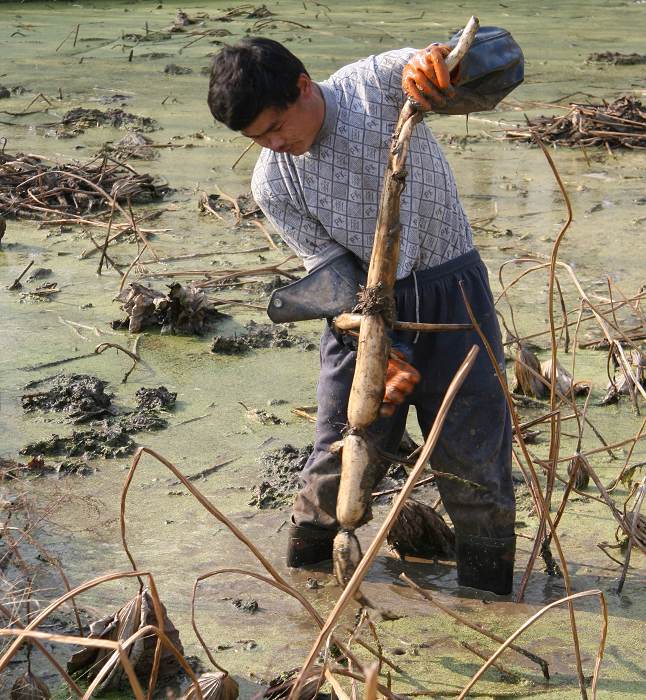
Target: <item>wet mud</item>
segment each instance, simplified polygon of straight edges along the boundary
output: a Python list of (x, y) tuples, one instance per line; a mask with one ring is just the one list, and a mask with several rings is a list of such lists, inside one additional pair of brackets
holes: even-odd
[(59, 456), (63, 455), (68, 457), (83, 456), (90, 458), (110, 458), (123, 457), (132, 453), (135, 448), (135, 444), (126, 431), (119, 425), (99, 423), (90, 430), (80, 431), (74, 431), (68, 436), (61, 436), (55, 433), (46, 439), (27, 444), (20, 450), (20, 454), (29, 455)]
[(245, 324), (246, 333), (232, 336), (217, 336), (213, 339), (210, 349), (213, 354), (236, 355), (245, 354), (252, 350), (264, 348), (297, 348), (308, 351), (314, 350), (317, 346), (310, 340), (297, 334), (291, 333), (294, 323), (287, 326), (258, 323), (252, 320)]
[[(178, 394), (169, 391), (163, 386), (152, 388), (142, 387), (134, 393), (137, 405), (134, 411), (125, 411), (112, 404), (113, 394), (104, 392), (108, 383), (93, 376), (60, 373), (48, 379), (32, 383), (31, 389), (20, 398), (25, 412), (59, 413), (64, 421), (74, 424), (91, 423), (91, 429), (72, 431), (71, 435), (63, 436), (54, 433), (47, 439), (27, 444), (19, 451), (22, 455), (81, 457), (87, 459), (123, 457), (132, 453), (136, 445), (129, 435), (134, 433), (162, 430), (168, 426), (168, 420), (158, 414), (159, 409), (165, 412), (173, 408)], [(80, 473), (70, 462), (47, 468), (60, 473)]]
[(48, 379), (39, 381), (33, 388), (39, 390), (26, 392), (21, 398), (22, 406), (25, 411), (50, 411), (61, 412), (74, 423), (81, 423), (91, 420), (100, 418), (108, 414), (114, 415), (115, 411), (111, 404), (113, 395), (105, 393), (107, 383), (95, 377), (87, 375), (76, 375), (58, 374)]
[(135, 396), (137, 400), (137, 409), (140, 411), (148, 411), (157, 409), (170, 410), (174, 407), (177, 397), (177, 392), (171, 392), (164, 386), (154, 388), (150, 388), (142, 387), (135, 392)]
[(43, 454), (38, 454), (25, 463), (9, 459), (0, 458), (0, 478), (5, 479), (22, 478), (30, 476), (52, 475), (63, 476), (72, 475), (87, 476), (92, 474), (97, 470), (82, 460), (45, 461)]
[(258, 459), (261, 468), (259, 476), (260, 480), (253, 488), (253, 495), (248, 504), (260, 509), (273, 508), (290, 505), (297, 490), (299, 477), (313, 449), (313, 443), (298, 449), (289, 443), (265, 454)]
[(610, 51), (606, 51), (604, 52), (594, 53), (589, 56), (587, 60), (593, 62), (608, 63), (618, 65), (636, 65), (646, 63), (646, 55), (635, 53), (626, 54)]
[[(319, 81), (357, 58), (400, 46), (421, 46), (447, 38), (466, 18), (450, 3), (373, 4), (366, 13), (338, 2), (304, 3), (288, 0), (276, 5), (223, 8), (183, 6), (187, 21), (166, 5), (111, 2), (80, 7), (37, 3), (2, 3), (0, 55), (11, 69), (0, 81), (0, 153), (40, 173), (57, 164), (101, 162), (115, 151), (152, 159), (129, 165), (172, 189), (131, 207), (140, 236), (133, 232), (127, 196), (113, 218), (107, 262), (96, 272), (110, 221), (110, 202), (81, 188), (49, 200), (47, 215), (37, 215), (25, 189), (15, 209), (0, 209), (0, 309), (4, 330), (0, 342), (1, 508), (56, 554), (73, 585), (99, 574), (131, 569), (119, 540), (119, 506), (124, 477), (136, 442), (166, 456), (265, 553), (274, 566), (325, 616), (341, 593), (329, 570), (288, 570), (284, 561), (286, 533), (297, 470), (269, 472), (257, 459), (285, 445), (308, 445), (315, 426), (291, 413), (296, 407), (316, 405), (317, 353), (301, 351), (316, 342), (324, 322), (308, 322), (274, 333), (265, 327), (258, 340), (239, 340), (268, 325), (263, 308), (272, 289), (303, 273), (265, 221), (276, 250), (257, 225), (253, 202), (244, 202), (257, 152), (245, 139), (213, 124), (205, 103), (208, 58), (222, 45), (258, 33), (286, 42)], [(525, 268), (509, 259), (547, 260), (567, 215), (561, 195), (541, 152), (531, 144), (503, 139), (505, 131), (526, 129), (525, 118), (568, 114), (571, 102), (603, 105), (628, 94), (643, 103), (641, 65), (587, 60), (610, 50), (627, 56), (639, 50), (645, 5), (629, 3), (617, 8), (597, 0), (540, 8), (523, 0), (512, 4), (477, 3), (469, 9), (485, 24), (509, 27), (526, 52), (526, 82), (493, 113), (427, 118), (452, 167), (507, 330), (517, 337), (532, 336), (539, 363), (549, 358), (546, 328), (546, 276), (541, 272), (524, 277), (502, 297), (500, 292)], [(362, 587), (367, 597), (398, 618), (374, 621), (383, 654), (401, 670), (389, 667), (393, 691), (453, 698), (483, 663), (463, 642), (489, 656), (497, 646), (430, 606), (398, 578), (403, 572), (447, 606), (506, 637), (544, 605), (563, 597), (566, 587), (554, 568), (555, 548), (539, 557), (521, 603), (458, 588), (452, 561), (396, 557), (384, 546)], [(570, 147), (565, 141), (550, 148), (573, 204), (574, 220), (561, 245), (559, 258), (572, 266), (594, 304), (634, 293), (644, 284), (644, 151), (601, 146)], [(126, 538), (139, 568), (151, 570), (188, 656), (199, 655), (205, 670), (213, 670), (191, 629), (190, 600), (195, 577), (219, 567), (254, 567), (249, 554), (221, 523), (210, 517), (165, 468), (145, 454), (126, 501)], [(610, 613), (599, 695), (625, 700), (643, 698), (644, 556), (634, 550), (622, 593), (615, 593), (624, 557), (614, 520), (593, 485), (571, 495), (558, 528), (575, 590), (602, 590)], [(316, 634), (316, 627), (295, 600), (244, 576), (224, 575), (205, 583), (196, 603), (196, 615), (206, 642), (239, 683), (243, 700), (264, 690), (263, 682), (301, 664)], [(482, 697), (580, 699), (567, 610), (561, 605), (528, 629), (519, 640), (550, 661), (551, 683), (525, 658), (506, 651), (500, 660), (511, 676), (491, 668), (473, 690)], [(608, 406), (597, 405), (607, 392), (608, 355), (582, 343), (606, 343), (586, 314), (575, 337), (580, 298), (566, 275), (560, 277), (571, 334), (568, 352), (559, 329), (559, 360), (575, 378), (592, 384), (587, 417), (608, 443), (635, 436), (642, 422), (628, 394)], [(229, 314), (202, 332), (160, 333), (166, 319), (131, 335), (128, 325), (111, 328), (122, 273), (131, 267), (124, 289), (133, 282), (167, 294), (168, 284), (197, 282), (213, 307)], [(66, 412), (22, 409), (26, 383), (51, 377), (51, 368), (25, 369), (62, 361), (66, 373), (100, 378), (120, 414), (75, 426)], [(599, 450), (587, 458), (604, 484), (609, 485), (627, 461), (628, 469), (611, 496), (619, 508), (643, 476), (644, 442), (628, 443), (608, 454), (590, 426), (584, 427), (583, 450)], [(515, 588), (518, 592), (539, 523), (529, 491), (517, 470), (517, 556)], [(118, 609), (139, 590), (133, 580), (103, 585), (78, 597), (90, 620), (98, 620)], [(595, 598), (580, 598), (575, 608), (585, 676), (592, 674), (602, 621)], [(48, 602), (65, 589), (53, 566), (21, 552), (34, 573), (35, 597)], [(178, 393), (172, 414), (160, 408), (134, 412), (136, 387)], [(102, 115), (114, 109), (157, 123), (158, 130), (91, 121), (96, 108)], [(393, 493), (373, 502), (374, 519), (358, 532), (364, 552), (389, 509)], [(109, 340), (130, 348), (137, 338), (139, 361), (124, 384), (121, 379), (134, 361), (120, 353), (93, 354), (97, 343)], [(618, 309), (618, 325), (638, 343), (643, 309)], [(538, 419), (549, 411), (549, 402), (517, 396), (522, 422)], [(59, 697), (67, 697), (54, 670), (35, 652), (32, 665)], [(29, 282), (19, 292), (6, 290), (30, 262), (52, 274)], [(563, 422), (560, 455), (568, 458), (577, 448), (576, 420)], [(542, 421), (531, 453), (548, 465), (549, 421)], [(59, 436), (49, 441), (60, 456), (18, 455), (23, 446), (46, 443), (54, 430)], [(65, 125), (75, 138), (50, 138), (73, 110), (86, 110), (89, 120)], [(0, 695), (26, 666), (23, 651), (0, 681)], [(266, 408), (281, 424), (251, 420), (240, 405)], [(25, 575), (11, 555), (6, 581), (23, 591)], [(210, 194), (209, 205), (220, 217), (198, 212), (199, 190)], [(414, 497), (433, 505), (438, 490), (427, 484)], [(217, 334), (234, 351), (210, 353), (211, 338)], [(251, 615), (233, 607), (232, 600), (259, 602)], [(556, 479), (552, 504), (555, 513), (566, 484)], [(148, 417), (169, 423), (163, 431), (143, 428)], [(277, 268), (269, 273), (236, 277), (239, 270)], [(168, 64), (192, 69), (182, 76), (163, 72)], [(397, 488), (406, 476), (401, 472), (379, 489)], [(130, 692), (110, 691), (109, 700), (130, 700)], [(0, 558), (12, 550), (6, 536), (0, 539)], [(66, 183), (31, 192), (40, 199)], [(557, 465), (557, 476), (567, 480), (567, 460)], [(419, 443), (420, 434), (412, 414), (408, 428)], [(71, 650), (51, 645), (61, 662)], [(57, 288), (29, 295), (51, 280)], [(269, 507), (259, 508), (265, 481)], [(354, 607), (342, 624), (354, 624)], [(116, 444), (97, 441), (99, 431)]]

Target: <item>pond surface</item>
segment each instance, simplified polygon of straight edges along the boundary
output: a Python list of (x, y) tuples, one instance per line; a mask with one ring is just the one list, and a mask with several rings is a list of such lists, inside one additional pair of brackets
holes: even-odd
[[(476, 240), (498, 292), (497, 271), (504, 261), (529, 255), (547, 256), (566, 217), (565, 205), (543, 154), (536, 148), (503, 140), (504, 128), (540, 114), (563, 114), (569, 100), (609, 101), (623, 94), (644, 97), (643, 66), (618, 66), (585, 62), (591, 52), (643, 52), (646, 6), (643, 2), (357, 3), (297, 1), (268, 3), (272, 17), (250, 18), (223, 2), (194, 3), (181, 7), (190, 17), (210, 16), (178, 33), (163, 32), (173, 23), (176, 7), (154, 2), (0, 3), (0, 85), (25, 88), (0, 101), (0, 136), (7, 153), (31, 153), (60, 162), (90, 160), (106, 142), (117, 142), (126, 132), (109, 127), (88, 128), (74, 138), (55, 138), (56, 125), (70, 108), (117, 108), (156, 120), (161, 128), (147, 135), (159, 146), (157, 160), (131, 162), (134, 168), (166, 180), (174, 192), (161, 204), (134, 210), (136, 216), (162, 211), (144, 225), (156, 230), (149, 241), (160, 258), (205, 254), (158, 264), (146, 254), (128, 278), (163, 289), (172, 274), (258, 267), (281, 263), (290, 251), (271, 249), (254, 225), (235, 226), (231, 215), (218, 219), (198, 213), (198, 193), (222, 191), (234, 196), (247, 192), (256, 149), (242, 156), (248, 140), (214, 124), (206, 105), (208, 59), (221, 45), (251, 33), (285, 41), (318, 80), (357, 58), (392, 48), (444, 40), (474, 12), (484, 24), (508, 27), (526, 54), (526, 80), (496, 112), (463, 118), (428, 117), (453, 166), (467, 212), (476, 225)], [(324, 613), (340, 593), (329, 572), (288, 572), (282, 563), (289, 509), (259, 510), (249, 505), (262, 453), (288, 443), (301, 447), (313, 439), (313, 425), (291, 411), (315, 403), (318, 355), (301, 348), (261, 349), (240, 357), (210, 354), (212, 335), (241, 333), (249, 320), (264, 322), (265, 294), (248, 284), (208, 293), (232, 316), (203, 338), (144, 333), (137, 346), (143, 362), (121, 383), (132, 361), (113, 350), (53, 368), (30, 372), (25, 367), (90, 353), (100, 341), (132, 346), (134, 338), (109, 326), (121, 314), (114, 300), (121, 278), (111, 267), (97, 276), (98, 255), (79, 257), (105, 236), (105, 229), (9, 220), (0, 249), (0, 405), (1, 457), (14, 458), (26, 443), (72, 429), (49, 414), (23, 413), (20, 401), (26, 383), (60, 371), (93, 374), (108, 382), (118, 407), (133, 407), (136, 388), (164, 385), (179, 396), (167, 430), (135, 435), (136, 441), (161, 453), (189, 475), (227, 463), (194, 483), (261, 548), (273, 564)], [(402, 617), (377, 625), (385, 654), (403, 669), (391, 677), (395, 692), (433, 690), (440, 697), (455, 696), (481, 664), (459, 644), (471, 641), (485, 653), (495, 648), (429, 606), (397, 578), (402, 571), (453, 608), (506, 636), (545, 604), (565, 595), (562, 579), (547, 576), (539, 559), (522, 604), (469, 598), (456, 587), (454, 565), (400, 562), (383, 550), (364, 585), (369, 599)], [(645, 154), (639, 151), (573, 150), (551, 150), (572, 202), (574, 220), (559, 251), (589, 294), (608, 297), (608, 280), (629, 297), (644, 284), (646, 201), (644, 190)], [(144, 457), (130, 491), (126, 508), (128, 543), (140, 569), (152, 572), (187, 653), (205, 657), (190, 627), (191, 590), (196, 576), (221, 567), (259, 568), (249, 553), (150, 457)], [(245, 699), (259, 691), (255, 683), (302, 663), (316, 632), (298, 604), (242, 576), (223, 576), (202, 584), (197, 607), (201, 632), (220, 662), (239, 679)], [(601, 675), (600, 698), (642, 698), (646, 693), (643, 675), (644, 559), (636, 552), (622, 596), (612, 593), (620, 569), (595, 544), (614, 541), (615, 523), (604, 505), (575, 496), (559, 528), (575, 591), (599, 589), (606, 593), (610, 612), (608, 641)], [(25, 492), (47, 517), (37, 531), (39, 539), (58, 555), (73, 585), (106, 572), (130, 569), (119, 539), (119, 497), (130, 459), (93, 461), (96, 472), (87, 477), (41, 478), (1, 486), (5, 494)], [(522, 673), (522, 682), (507, 682), (498, 671), (489, 671), (473, 692), (483, 697), (579, 698), (566, 609), (558, 608), (524, 634), (524, 643), (550, 661), (553, 683), (544, 687), (537, 669), (513, 654), (502, 662)], [(576, 354), (576, 378), (593, 383), (589, 418), (610, 444), (635, 435), (641, 423), (626, 399), (614, 406), (594, 406), (606, 391), (606, 353), (583, 349)], [(547, 276), (543, 271), (524, 278), (510, 295), (520, 336), (547, 329)], [(591, 676), (601, 625), (596, 599), (585, 598), (576, 605), (585, 673)], [(24, 294), (37, 285), (27, 282), (18, 293), (6, 288), (33, 258), (35, 267), (48, 268), (61, 291), (46, 302)], [(78, 603), (99, 617), (118, 607), (137, 589), (127, 580), (92, 590)], [(537, 524), (529, 497), (519, 495), (517, 583), (523, 574)], [(615, 475), (628, 454), (619, 448), (615, 462), (602, 452), (589, 458), (605, 484)], [(109, 248), (111, 256), (126, 269), (137, 250), (129, 240)], [(249, 419), (245, 407), (271, 410), (283, 423), (266, 426)], [(571, 319), (576, 319), (578, 297), (570, 278), (561, 279)], [(251, 616), (232, 605), (232, 598), (257, 599), (260, 610)], [(293, 330), (316, 343), (321, 324), (312, 321)], [(387, 511), (378, 506), (375, 520), (359, 534), (366, 545)], [(576, 439), (562, 435), (561, 455), (573, 454)], [(533, 450), (544, 458), (549, 438), (545, 430)], [(596, 449), (600, 442), (586, 429), (584, 448)], [(631, 454), (634, 464), (644, 460), (643, 442)], [(192, 70), (188, 74), (164, 72), (169, 64)], [(572, 355), (560, 352), (562, 364), (572, 367)], [(505, 267), (506, 282), (522, 268)], [(502, 301), (499, 310), (510, 323), (509, 307)], [(619, 489), (612, 494), (620, 505), (627, 491)], [(545, 358), (549, 336), (538, 337)], [(537, 409), (522, 412), (525, 419), (542, 414)]]

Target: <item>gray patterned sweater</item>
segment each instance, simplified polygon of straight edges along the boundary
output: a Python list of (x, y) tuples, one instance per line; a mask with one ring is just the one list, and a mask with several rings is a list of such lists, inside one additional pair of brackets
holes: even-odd
[[(415, 49), (406, 48), (372, 56), (344, 67), (319, 85), (325, 101), (325, 119), (311, 151), (301, 156), (293, 156), (263, 148), (255, 167), (252, 179), (252, 191), (257, 203), (285, 241), (302, 259), (308, 272), (350, 249), (367, 267), (371, 254), (380, 194), (391, 138), (403, 101), (401, 78), (403, 68)], [(406, 186), (401, 198), (401, 246), (397, 276), (400, 280), (415, 270), (424, 270), (452, 259), (473, 249), (472, 232), (460, 202), (452, 172), (429, 128), (421, 122), (414, 128), (408, 157)]]

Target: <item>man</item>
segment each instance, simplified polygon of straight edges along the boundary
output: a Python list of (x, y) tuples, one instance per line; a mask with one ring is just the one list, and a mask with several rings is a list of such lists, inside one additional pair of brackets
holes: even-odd
[[(433, 51), (406, 49), (387, 52), (344, 67), (322, 83), (314, 83), (300, 60), (278, 42), (263, 38), (249, 38), (222, 50), (213, 61), (208, 100), (213, 117), (263, 146), (253, 174), (252, 189), (256, 201), (290, 247), (302, 258), (310, 277), (330, 269), (346, 280), (349, 263), (364, 272), (370, 259), (381, 187), (394, 127), (405, 97), (401, 84), (423, 106), (447, 113), (466, 113), (478, 104), (459, 88), (443, 89), (448, 74), (442, 61), (450, 49), (434, 45)], [(515, 502), (511, 477), (511, 431), (506, 402), (490, 362), (483, 350), (453, 405), (432, 459), (433, 467), (482, 485), (477, 490), (458, 480), (438, 479), (439, 491), (455, 528), (458, 583), (507, 595), (513, 582)], [(422, 122), (413, 131), (407, 165), (407, 181), (401, 200), (401, 241), (395, 297), (398, 320), (437, 323), (469, 323), (459, 287), (460, 281), (501, 365), (505, 361), (486, 269), (473, 245), (471, 229), (460, 202), (452, 172), (429, 128)], [(337, 525), (335, 515), (340, 469), (339, 457), (328, 448), (342, 438), (356, 357), (352, 338), (338, 333), (329, 322), (322, 336), (315, 448), (303, 472), (289, 534), (287, 564), (294, 567), (313, 565), (330, 558)], [(425, 333), (397, 333), (392, 342), (399, 352), (390, 362), (382, 416), (369, 428), (373, 441), (386, 451), (395, 451), (404, 431), (409, 405), (415, 406), (421, 430), (426, 437), (451, 378), (473, 344), (480, 344), (475, 332)]]

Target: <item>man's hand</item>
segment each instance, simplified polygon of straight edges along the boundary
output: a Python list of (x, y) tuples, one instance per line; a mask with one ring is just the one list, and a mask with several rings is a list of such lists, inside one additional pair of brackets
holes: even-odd
[(395, 350), (391, 352), (388, 362), (387, 368), (385, 392), (383, 402), (379, 412), (382, 417), (388, 417), (393, 415), (397, 407), (405, 401), (408, 396), (412, 393), (416, 385), (420, 380), (421, 376), (419, 372), (410, 364), (406, 361), (404, 355), (400, 352)]
[(451, 85), (449, 71), (446, 65), (445, 60), (451, 50), (448, 46), (436, 43), (415, 53), (404, 68), (402, 75), (402, 86), (407, 95), (423, 109), (430, 111), (446, 107), (448, 101), (453, 96), (454, 90)]

